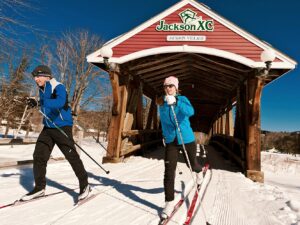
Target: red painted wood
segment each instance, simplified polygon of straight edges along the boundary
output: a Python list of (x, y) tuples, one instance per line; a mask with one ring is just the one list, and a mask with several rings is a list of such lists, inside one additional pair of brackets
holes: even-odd
[[(218, 22), (219, 21), (214, 20), (214, 32), (202, 31), (198, 31), (194, 32), (190, 31), (172, 31), (164, 32), (155, 30), (156, 26), (160, 23), (158, 21), (150, 26), (114, 47), (113, 46), (114, 57), (119, 57), (139, 51), (158, 47), (169, 46), (180, 46), (184, 45), (195, 46), (201, 46), (210, 48), (214, 48), (230, 52), (244, 56), (255, 61), (260, 61), (260, 56), (262, 49), (257, 46), (246, 39)], [(203, 20), (208, 20), (212, 18), (202, 12), (198, 9), (189, 4), (167, 16), (163, 19), (168, 23), (180, 23), (182, 22), (178, 14), (188, 8), (196, 12), (197, 12), (197, 16), (202, 16)], [(167, 35), (202, 35), (206, 36), (206, 41), (202, 42), (170, 42), (166, 41)]]

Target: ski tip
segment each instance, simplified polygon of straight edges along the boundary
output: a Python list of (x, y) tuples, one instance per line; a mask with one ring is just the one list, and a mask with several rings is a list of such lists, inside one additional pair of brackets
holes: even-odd
[(169, 217), (164, 214), (161, 214), (159, 218), (159, 222), (158, 225), (163, 225), (167, 223), (169, 219)]
[(158, 225), (164, 225), (166, 222), (167, 218), (160, 218)]

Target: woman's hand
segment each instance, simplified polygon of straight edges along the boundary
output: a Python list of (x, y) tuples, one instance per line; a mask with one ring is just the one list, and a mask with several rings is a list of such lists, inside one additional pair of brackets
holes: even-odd
[(165, 99), (168, 105), (172, 105), (176, 104), (176, 97), (172, 95), (166, 95)]

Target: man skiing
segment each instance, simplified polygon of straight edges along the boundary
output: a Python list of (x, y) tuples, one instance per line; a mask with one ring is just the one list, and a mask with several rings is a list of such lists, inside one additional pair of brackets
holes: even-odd
[[(21, 200), (25, 201), (44, 196), (45, 195), (46, 179), (46, 172), (47, 162), (49, 159), (54, 146), (56, 144), (62, 152), (70, 164), (78, 179), (80, 188), (78, 200), (82, 200), (88, 196), (91, 189), (88, 183), (88, 176), (83, 164), (76, 150), (74, 143), (72, 132), (73, 121), (70, 107), (68, 105), (67, 93), (64, 85), (52, 77), (51, 69), (47, 66), (43, 65), (39, 65), (33, 70), (32, 74), (36, 83), (39, 87), (39, 102), (32, 98), (27, 98), (27, 105), (32, 108), (40, 105), (41, 110), (52, 122), (43, 117), (43, 121), (44, 127), (37, 140), (33, 156), (33, 171), (35, 183), (34, 189), (22, 197)], [(56, 125), (67, 134), (69, 138), (63, 135), (55, 126)]]

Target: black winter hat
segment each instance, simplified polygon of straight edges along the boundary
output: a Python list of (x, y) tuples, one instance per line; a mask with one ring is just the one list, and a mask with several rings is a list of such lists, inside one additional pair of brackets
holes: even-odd
[(33, 77), (38, 76), (52, 77), (52, 73), (50, 68), (48, 66), (44, 65), (40, 65), (36, 67), (32, 72)]

